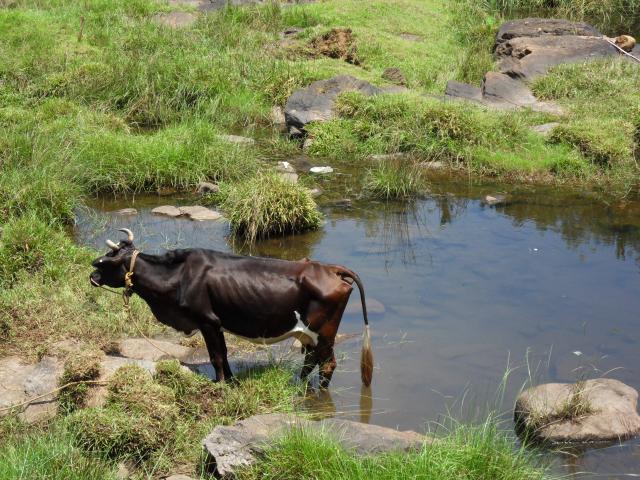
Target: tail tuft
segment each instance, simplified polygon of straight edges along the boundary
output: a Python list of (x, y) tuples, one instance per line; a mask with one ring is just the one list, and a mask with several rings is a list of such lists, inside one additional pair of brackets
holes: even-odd
[(371, 385), (373, 370), (373, 356), (370, 337), (369, 325), (366, 324), (363, 335), (363, 343), (360, 363), (362, 383), (367, 387)]

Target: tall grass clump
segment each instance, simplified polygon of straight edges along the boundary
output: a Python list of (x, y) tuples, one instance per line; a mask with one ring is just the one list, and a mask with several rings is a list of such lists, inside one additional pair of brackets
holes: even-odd
[(508, 435), (499, 430), (494, 420), (490, 419), (485, 424), (478, 426), (459, 425), (452, 431), (431, 444), (427, 443), (417, 452), (359, 456), (345, 450), (332, 438), (298, 429), (293, 430), (264, 454), (264, 458), (256, 466), (241, 473), (238, 478), (245, 480), (260, 478), (286, 480), (290, 479), (329, 480), (339, 479), (350, 480), (378, 478), (403, 480), (409, 478), (426, 478), (434, 480), (445, 480), (466, 478), (477, 480), (532, 480), (546, 478), (544, 468), (538, 465), (533, 456), (524, 447), (516, 448)]
[(318, 228), (321, 223), (321, 215), (309, 191), (304, 187), (296, 183), (292, 183), (273, 172), (262, 172), (253, 178), (245, 182), (230, 185), (224, 201), (221, 206), (229, 219), (233, 233), (244, 239), (248, 243), (252, 243), (259, 238), (290, 233), (297, 233)]
[(392, 161), (383, 161), (378, 165), (367, 172), (364, 187), (366, 192), (375, 197), (386, 199), (406, 199), (418, 196), (426, 191), (428, 182), (426, 176), (425, 168), (414, 162), (404, 159)]

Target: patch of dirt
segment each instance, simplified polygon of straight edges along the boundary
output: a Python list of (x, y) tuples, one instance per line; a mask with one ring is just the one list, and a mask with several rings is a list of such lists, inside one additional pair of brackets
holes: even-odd
[(333, 28), (332, 30), (311, 40), (311, 47), (315, 54), (332, 58), (343, 60), (354, 65), (359, 65), (360, 61), (357, 56), (357, 47), (351, 28)]

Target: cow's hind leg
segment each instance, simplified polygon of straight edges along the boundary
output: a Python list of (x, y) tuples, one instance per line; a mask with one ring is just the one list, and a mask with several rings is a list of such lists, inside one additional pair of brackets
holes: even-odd
[(211, 362), (216, 374), (216, 381), (220, 382), (225, 380), (226, 347), (223, 337), (218, 327), (213, 325), (207, 325), (200, 328), (210, 357)]

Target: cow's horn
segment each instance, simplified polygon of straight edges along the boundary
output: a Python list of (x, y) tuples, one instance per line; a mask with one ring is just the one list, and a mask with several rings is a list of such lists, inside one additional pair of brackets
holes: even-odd
[(112, 241), (108, 239), (106, 241), (107, 246), (109, 246), (112, 250), (116, 251), (120, 250), (119, 249), (118, 245), (117, 245)]
[(133, 242), (134, 238), (134, 235), (132, 231), (126, 228), (122, 228), (118, 230), (125, 233), (128, 235), (128, 241)]

